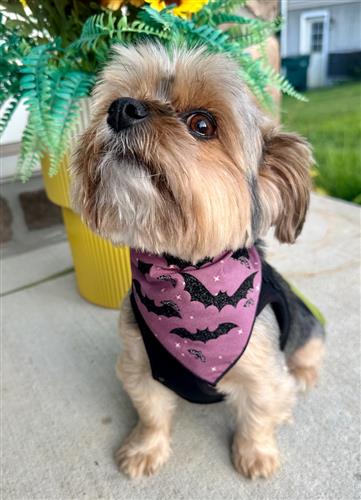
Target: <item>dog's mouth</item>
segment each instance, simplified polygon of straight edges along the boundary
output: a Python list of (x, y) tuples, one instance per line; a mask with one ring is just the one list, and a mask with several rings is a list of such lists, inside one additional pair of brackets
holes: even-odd
[(119, 151), (119, 150), (114, 153), (114, 159), (120, 170), (123, 168), (126, 168), (133, 173), (135, 178), (144, 179), (149, 179), (158, 186), (166, 182), (164, 173), (157, 164), (156, 165), (135, 152), (130, 150), (126, 151)]

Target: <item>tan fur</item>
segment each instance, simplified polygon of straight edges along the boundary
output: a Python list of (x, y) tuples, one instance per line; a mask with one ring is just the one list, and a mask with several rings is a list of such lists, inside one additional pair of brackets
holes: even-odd
[(324, 355), (324, 343), (322, 339), (317, 337), (310, 340), (310, 341), (296, 351), (287, 361), (290, 372), (297, 380), (302, 391), (312, 388), (317, 382), (318, 376), (322, 363)]
[(278, 336), (273, 333), (278, 331), (271, 310), (265, 310), (258, 318), (254, 327), (250, 342), (243, 356), (236, 364), (221, 380), (218, 385), (220, 391), (227, 394), (229, 403), (235, 412), (236, 420), (236, 426), (232, 449), (232, 458), (235, 469), (249, 478), (264, 477), (270, 477), (278, 468), (280, 464), (279, 453), (275, 437), (276, 430), (280, 424), (291, 419), (292, 408), (295, 401), (295, 380), (290, 376), (286, 367), (284, 358), (277, 349)]
[(117, 453), (116, 458), (121, 469), (132, 478), (155, 473), (164, 462), (170, 457), (170, 430), (171, 420), (176, 404), (176, 396), (161, 384), (153, 379), (148, 359), (141, 336), (130, 306), (129, 296), (123, 302), (119, 328), (122, 341), (122, 351), (117, 364), (117, 374), (139, 414), (139, 422), (133, 430)]
[[(204, 49), (167, 51), (158, 45), (145, 44), (126, 48), (118, 47), (111, 62), (104, 70), (94, 92), (92, 122), (80, 141), (72, 162), (74, 206), (93, 230), (117, 244), (124, 244), (157, 254), (165, 252), (192, 262), (242, 247), (249, 247), (273, 225), (280, 241), (293, 242), (301, 230), (308, 206), (310, 182), (307, 171), (313, 160), (308, 144), (297, 135), (284, 133), (260, 111), (240, 77), (237, 65), (225, 56), (205, 54)], [(267, 309), (257, 318), (250, 342), (243, 356), (221, 380), (217, 387), (226, 396), (235, 416), (235, 433), (232, 448), (232, 457), (235, 468), (248, 477), (270, 477), (281, 463), (275, 437), (277, 426), (290, 418), (297, 385), (286, 366), (286, 360), (278, 345), (278, 329), (273, 314)], [(139, 421), (116, 455), (120, 468), (132, 478), (155, 473), (170, 455), (170, 430), (177, 397), (168, 389), (153, 379), (142, 338), (127, 299), (123, 305), (120, 328), (122, 350), (117, 367), (117, 373), (139, 414)], [(119, 97), (130, 97), (143, 101), (151, 112), (146, 121), (116, 133), (106, 124), (109, 105)], [(318, 371), (322, 346), (312, 340), (287, 360), (293, 376), (310, 384)], [(181, 113), (204, 108), (213, 115), (217, 123), (216, 136), (209, 140), (199, 140), (189, 133)]]
[[(275, 435), (278, 426), (284, 422), (291, 420), (296, 391), (296, 381), (289, 372), (283, 354), (278, 351), (278, 332), (272, 312), (267, 308), (257, 320), (247, 349), (243, 356), (218, 384), (219, 391), (227, 395), (227, 401), (233, 412), (236, 426), (232, 447), (232, 458), (235, 468), (241, 473), (251, 478), (262, 477), (269, 477), (279, 468), (280, 460)], [(118, 451), (116, 457), (121, 470), (133, 478), (155, 473), (170, 456), (170, 435), (171, 421), (176, 405), (176, 395), (152, 378), (150, 367), (142, 339), (127, 297), (123, 303), (119, 330), (122, 341), (122, 351), (117, 364), (117, 373), (139, 414), (139, 422)], [(316, 370), (320, 367), (315, 363), (324, 345), (311, 341), (288, 361), (297, 359), (299, 369), (306, 369), (310, 366)], [(308, 345), (313, 354), (311, 360), (305, 355)]]
[[(166, 252), (193, 261), (199, 260), (204, 255), (215, 256), (226, 248), (233, 249), (250, 245), (272, 225), (276, 225), (276, 233), (281, 241), (293, 241), (302, 224), (307, 206), (309, 185), (307, 170), (312, 158), (306, 143), (296, 136), (281, 133), (257, 107), (240, 77), (235, 63), (221, 55), (206, 55), (202, 49), (190, 51), (175, 50), (170, 53), (157, 46), (146, 45), (130, 48), (118, 48), (113, 60), (105, 70), (95, 90), (92, 102), (93, 116), (89, 130), (81, 138), (72, 163), (74, 206), (92, 228), (116, 244), (125, 244), (159, 253)], [(114, 137), (106, 123), (107, 111), (112, 101), (122, 95), (144, 100), (151, 109), (151, 117), (147, 124), (137, 127), (136, 135), (128, 131)], [(190, 135), (178, 114), (197, 108), (205, 108), (214, 114), (217, 120), (217, 137), (211, 141), (199, 141)], [(257, 227), (252, 223), (252, 198), (259, 195), (260, 208)], [(252, 192), (259, 176), (258, 193)]]
[(261, 195), (265, 209), (269, 208), (269, 219), (271, 224), (276, 226), (275, 235), (281, 242), (294, 243), (302, 228), (305, 218), (309, 202), (309, 194), (311, 185), (308, 168), (313, 161), (309, 146), (305, 140), (296, 135), (279, 132), (274, 128), (264, 134), (264, 158), (259, 177)]

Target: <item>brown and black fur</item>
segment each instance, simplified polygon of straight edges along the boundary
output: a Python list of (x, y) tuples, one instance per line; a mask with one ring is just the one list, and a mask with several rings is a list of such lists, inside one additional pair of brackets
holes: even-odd
[[(91, 124), (80, 140), (72, 164), (74, 204), (90, 227), (116, 244), (123, 244), (158, 254), (166, 253), (194, 263), (207, 257), (214, 257), (224, 251), (250, 247), (273, 226), (280, 242), (293, 243), (302, 229), (309, 203), (310, 181), (308, 172), (313, 160), (309, 144), (296, 134), (284, 132), (260, 110), (240, 77), (238, 65), (225, 56), (207, 54), (204, 49), (165, 49), (157, 45), (147, 44), (129, 47), (118, 47), (112, 60), (102, 73), (92, 99), (93, 114)], [(233, 464), (240, 473), (250, 477), (270, 477), (280, 465), (276, 436), (277, 426), (290, 419), (298, 385), (309, 387), (315, 383), (323, 355), (323, 336), (321, 326), (308, 315), (283, 279), (279, 278), (292, 312), (292, 327), (284, 352), (279, 349), (279, 331), (274, 312), (267, 306), (257, 318), (249, 344), (244, 354), (216, 386), (233, 410), (235, 426), (232, 453)], [(120, 323), (122, 350), (116, 370), (139, 415), (139, 422), (116, 454), (120, 469), (132, 477), (153, 474), (169, 458), (171, 422), (178, 396), (153, 379), (141, 336), (127, 297), (123, 304)], [(113, 100), (129, 96), (147, 106), (149, 117), (141, 123), (116, 133), (107, 124), (108, 109)], [(209, 140), (198, 140), (190, 132), (181, 116), (197, 109), (207, 110), (217, 121), (217, 133)]]

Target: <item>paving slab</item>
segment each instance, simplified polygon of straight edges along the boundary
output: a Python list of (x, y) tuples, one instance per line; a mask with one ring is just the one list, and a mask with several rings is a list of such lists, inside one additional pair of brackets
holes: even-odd
[[(9, 500), (58, 499), (190, 500), (253, 499), (303, 500), (307, 499), (348, 500), (360, 498), (361, 473), (359, 461), (360, 443), (360, 209), (353, 205), (314, 196), (303, 234), (295, 246), (281, 246), (270, 240), (270, 260), (315, 303), (321, 308), (328, 321), (327, 354), (319, 386), (307, 395), (300, 397), (294, 413), (294, 425), (281, 428), (278, 436), (284, 465), (274, 479), (249, 481), (239, 476), (232, 467), (229, 453), (233, 422), (224, 403), (202, 406), (180, 401), (174, 424), (172, 457), (157, 476), (132, 482), (117, 471), (113, 458), (114, 452), (135, 423), (136, 415), (127, 396), (116, 379), (114, 366), (119, 349), (116, 327), (118, 312), (100, 308), (86, 302), (77, 294), (74, 275), (70, 274), (6, 296), (2, 299), (3, 331), (1, 350), (2, 358), (2, 455), (2, 498)], [(16, 257), (4, 263), (4, 267), (15, 273), (17, 264)], [(35, 261), (29, 256), (29, 267)]]
[(19, 255), (7, 257), (1, 261), (1, 293), (6, 294), (14, 290), (48, 278), (53, 275), (59, 274), (72, 268), (73, 264), (69, 244), (65, 241), (60, 243), (55, 244), (36, 249)]

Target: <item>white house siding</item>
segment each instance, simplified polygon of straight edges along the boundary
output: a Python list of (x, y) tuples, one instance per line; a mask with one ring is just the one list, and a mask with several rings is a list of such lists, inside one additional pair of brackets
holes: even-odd
[(334, 1), (320, 0), (288, 0), (287, 28), (287, 56), (294, 56), (300, 54), (300, 21), (302, 13), (323, 10), (328, 11), (330, 17), (329, 34), (329, 42), (328, 53), (343, 52), (349, 52), (361, 50), (361, 1), (348, 2), (343, 0)]
[(361, 2), (354, 2), (346, 5), (335, 5), (328, 8), (330, 15), (329, 50), (329, 53), (352, 51), (361, 50)]

